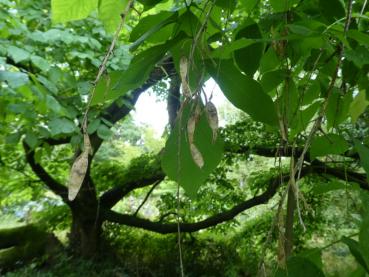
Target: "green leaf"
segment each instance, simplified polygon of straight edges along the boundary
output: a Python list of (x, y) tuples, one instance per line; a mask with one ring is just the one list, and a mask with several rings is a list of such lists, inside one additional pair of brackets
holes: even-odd
[(343, 122), (348, 118), (349, 114), (349, 108), (352, 101), (352, 96), (348, 93), (342, 96), (340, 90), (336, 89), (334, 89), (331, 94), (328, 100), (328, 103), (326, 111), (327, 123), (327, 128), (329, 129), (337, 126)]
[(300, 256), (307, 259), (317, 266), (320, 269), (324, 268), (323, 267), (322, 254), (322, 250), (319, 248), (314, 248), (310, 249), (306, 249), (298, 254)]
[(295, 256), (288, 258), (287, 265), (287, 270), (279, 269), (278, 270), (275, 276), (278, 277), (313, 277), (311, 276), (318, 277), (323, 277), (325, 276), (321, 269), (314, 263), (308, 259), (303, 257)]
[(22, 133), (20, 132), (14, 132), (16, 133), (12, 133), (8, 135), (7, 135), (5, 140), (6, 144), (17, 144), (19, 141), (21, 137)]
[(194, 143), (202, 155), (204, 161), (204, 165), (201, 169), (195, 163), (191, 155), (187, 131), (187, 123), (191, 114), (191, 103), (187, 103), (184, 107), (181, 114), (177, 118), (176, 124), (167, 141), (166, 144), (162, 160), (162, 167), (167, 176), (171, 179), (179, 183), (185, 190), (190, 197), (195, 197), (197, 191), (201, 184), (203, 184), (210, 174), (218, 165), (223, 155), (223, 142), (218, 135), (216, 142), (212, 143), (213, 138), (213, 134), (208, 122), (206, 114), (202, 112), (194, 133)]
[(107, 77), (101, 78), (91, 101), (91, 105), (95, 105), (108, 100), (113, 100), (126, 93), (141, 86), (148, 78), (151, 72), (156, 64), (176, 42), (176, 40), (172, 40), (164, 44), (155, 46), (154, 46), (142, 52), (134, 57), (126, 71), (118, 71), (110, 73)]
[(260, 67), (259, 69), (261, 74), (265, 74), (264, 73), (275, 69), (280, 65), (280, 61), (273, 47), (269, 47), (265, 54), (262, 57), (260, 63)]
[(31, 149), (34, 149), (37, 145), (38, 144), (38, 140), (37, 136), (33, 133), (31, 132), (27, 132), (26, 134), (25, 141)]
[(208, 62), (207, 65), (209, 72), (219, 85), (221, 89), (230, 102), (238, 108), (249, 114), (254, 119), (273, 126), (278, 125), (278, 120), (274, 104), (270, 96), (265, 93), (259, 83), (246, 75), (241, 74), (234, 65), (232, 60), (218, 60), (218, 66), (214, 66), (212, 63)]
[(369, 63), (369, 50), (365, 47), (363, 46), (359, 46), (355, 48), (357, 49), (349, 49), (345, 50), (344, 54), (347, 59), (348, 60), (353, 62), (357, 67), (361, 68), (365, 65), (368, 65)]
[(130, 35), (129, 41), (135, 41), (130, 47), (131, 51), (134, 51), (139, 45), (145, 41), (148, 42), (158, 42), (165, 41), (169, 38), (172, 33), (174, 24), (168, 29), (164, 27), (175, 22), (178, 16), (178, 13), (176, 13), (165, 11), (153, 15), (149, 15), (141, 19), (137, 25), (135, 26)]
[(347, 36), (355, 40), (360, 44), (364, 46), (369, 46), (369, 35), (364, 33), (357, 30), (350, 30), (347, 32)]
[(277, 70), (273, 71), (270, 71), (264, 74), (263, 74), (262, 78), (260, 82), (263, 88), (266, 93), (269, 92), (275, 88), (280, 84), (281, 84), (286, 77), (287, 76), (285, 71), (283, 70)]
[(87, 130), (88, 134), (92, 134), (93, 133), (97, 130), (100, 125), (101, 122), (100, 118), (98, 118), (92, 121), (92, 122), (88, 124), (88, 126)]
[(247, 13), (249, 13), (253, 10), (260, 0), (242, 0), (240, 1), (243, 8)]
[(328, 134), (323, 136), (317, 137), (314, 138), (311, 144), (310, 153), (311, 159), (313, 159), (319, 156), (325, 156), (331, 154), (341, 154), (348, 150), (349, 146), (345, 139), (342, 137), (338, 135), (334, 134)]
[(110, 73), (103, 76), (99, 81), (96, 86), (95, 92), (92, 96), (91, 103), (91, 105), (101, 104), (109, 100), (115, 99), (121, 95), (124, 95), (127, 91), (128, 93), (129, 89), (125, 90), (117, 90), (116, 87), (119, 82), (120, 79), (123, 72), (119, 71), (114, 71)]
[(62, 111), (62, 107), (59, 103), (54, 97), (50, 95), (46, 95), (45, 103), (46, 103), (47, 108), (51, 111), (56, 113), (60, 113)]
[(301, 132), (305, 131), (309, 124), (310, 124), (312, 119), (319, 109), (322, 103), (317, 101), (304, 109), (301, 110), (301, 109), (297, 111), (296, 117), (294, 117), (294, 119), (291, 123), (291, 130), (289, 135), (291, 139), (293, 138)]
[(107, 32), (113, 33), (117, 28), (121, 21), (121, 14), (123, 13), (128, 2), (128, 0), (100, 0), (98, 6), (98, 16), (101, 21), (102, 21)]
[(358, 263), (369, 273), (369, 269), (367, 264), (363, 256), (361, 248), (358, 242), (352, 239), (347, 237), (343, 237), (342, 240), (342, 242), (346, 244), (349, 248), (351, 253), (355, 258)]
[(70, 120), (66, 118), (55, 118), (51, 120), (48, 125), (50, 130), (51, 135), (56, 136), (54, 135), (65, 134), (70, 134), (76, 131), (76, 125)]
[(39, 56), (32, 55), (31, 58), (32, 63), (37, 67), (43, 71), (48, 71), (50, 69), (50, 65), (48, 61), (43, 58)]
[(368, 214), (364, 214), (363, 219), (360, 225), (359, 239), (359, 243), (361, 250), (361, 252), (365, 261), (366, 264), (369, 265), (369, 216)]
[(139, 2), (143, 4), (145, 9), (146, 10), (147, 10), (153, 7), (161, 2), (166, 2), (162, 0), (139, 0)]
[(287, 26), (289, 30), (293, 33), (304, 36), (308, 36), (312, 34), (313, 31), (307, 27), (302, 25), (296, 24), (288, 24)]
[(0, 82), (2, 81), (6, 81), (10, 87), (15, 88), (21, 87), (29, 82), (29, 79), (27, 74), (20, 72), (0, 71)]
[(112, 136), (113, 132), (104, 124), (100, 124), (98, 128), (97, 129), (97, 133), (98, 137), (99, 137), (104, 140), (107, 140)]
[(296, 4), (300, 1), (298, 0), (271, 0), (269, 1), (272, 7), (275, 12), (284, 12), (290, 9)]
[(345, 17), (345, 10), (343, 6), (342, 1), (338, 0), (319, 0), (319, 9), (321, 13), (330, 23)]
[(331, 181), (328, 183), (318, 183), (314, 184), (313, 188), (313, 192), (316, 194), (323, 194), (331, 191), (345, 189), (347, 188), (347, 185), (345, 183), (337, 181)]
[[(262, 57), (264, 48), (264, 43), (259, 42), (235, 51), (234, 54), (234, 58), (237, 65), (240, 69), (242, 71), (248, 75), (253, 76), (259, 66), (261, 57)], [(261, 32), (257, 23), (249, 19), (244, 23), (241, 26), (236, 32), (235, 37), (235, 41), (242, 38), (251, 39), (258, 39), (262, 38)]]
[(360, 141), (356, 140), (354, 142), (356, 151), (358, 152), (360, 159), (361, 166), (363, 167), (367, 174), (367, 178), (369, 181), (369, 148), (362, 144)]
[(27, 51), (23, 49), (22, 49), (12, 45), (7, 48), (8, 55), (13, 59), (15, 63), (18, 63), (22, 61), (27, 60), (29, 59), (31, 54)]
[(237, 2), (236, 0), (217, 0), (216, 2), (215, 0), (215, 5), (219, 6), (221, 8), (226, 10), (233, 11), (235, 9)]
[(211, 54), (211, 57), (221, 59), (230, 59), (234, 53), (235, 51), (256, 43), (256, 40), (252, 39), (240, 38), (242, 39), (235, 40), (230, 43), (223, 46), (215, 49)]
[(305, 85), (302, 89), (303, 93), (304, 92), (302, 101), (302, 105), (307, 105), (312, 103), (315, 99), (319, 98), (320, 92), (320, 83), (318, 79), (310, 81), (306, 89)]
[(182, 31), (188, 36), (192, 38), (194, 38), (198, 32), (202, 24), (196, 16), (196, 15), (191, 12), (190, 9), (188, 9), (178, 18), (177, 23), (178, 21), (178, 25), (176, 28), (177, 33), (181, 32)]
[(361, 114), (364, 113), (364, 112), (369, 104), (369, 102), (366, 98), (366, 94), (364, 90), (361, 90), (351, 103), (349, 113), (350, 111), (351, 118), (353, 122), (354, 123), (355, 123)]
[(299, 114), (298, 115), (300, 105), (299, 100), (300, 102), (299, 96), (299, 92), (297, 88), (295, 83), (292, 78), (289, 78), (285, 83), (284, 81), (281, 91), (280, 95), (277, 101), (278, 101), (279, 109), (285, 115), (287, 119), (289, 124), (292, 126), (296, 126), (297, 123)]
[(83, 19), (87, 17), (91, 12), (97, 9), (98, 5), (98, 0), (51, 0), (52, 19), (54, 23), (66, 22), (69, 21)]

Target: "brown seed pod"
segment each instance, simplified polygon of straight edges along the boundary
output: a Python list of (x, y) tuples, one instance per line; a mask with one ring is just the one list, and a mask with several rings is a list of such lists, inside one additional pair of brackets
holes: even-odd
[(201, 112), (199, 105), (197, 105), (194, 112), (190, 117), (187, 123), (187, 131), (188, 139), (190, 146), (191, 155), (194, 161), (198, 167), (202, 168), (204, 164), (204, 161), (201, 153), (198, 149), (194, 143), (194, 134), (196, 129), (196, 125), (198, 122), (200, 118)]
[(76, 197), (81, 187), (87, 171), (88, 167), (88, 155), (89, 155), (88, 151), (83, 151), (76, 159), (73, 164), (71, 170), (68, 183), (68, 200), (73, 201)]
[(89, 154), (92, 154), (92, 150), (91, 143), (89, 137), (87, 133), (84, 133), (84, 149), (82, 153), (78, 156), (72, 165), (68, 183), (68, 200), (73, 201), (76, 197), (81, 187), (87, 171), (88, 167), (88, 162)]
[(180, 60), (180, 74), (182, 86), (183, 93), (185, 97), (191, 97), (191, 93), (190, 88), (187, 81), (188, 67), (188, 61), (186, 57), (184, 55)]
[(215, 105), (211, 102), (210, 101), (206, 103), (205, 109), (206, 113), (210, 128), (212, 129), (212, 135), (213, 133), (212, 139), (212, 143), (215, 143), (217, 136), (218, 127), (219, 123), (217, 111)]
[(193, 143), (190, 144), (191, 155), (194, 161), (199, 168), (202, 168), (204, 165), (204, 160), (201, 153)]

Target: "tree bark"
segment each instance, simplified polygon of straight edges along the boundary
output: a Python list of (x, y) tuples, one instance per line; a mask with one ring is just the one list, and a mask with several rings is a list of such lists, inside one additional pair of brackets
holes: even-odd
[(72, 223), (70, 235), (70, 247), (75, 250), (76, 254), (89, 258), (97, 255), (100, 246), (102, 230), (102, 221), (100, 215), (100, 206), (96, 194), (95, 187), (93, 184), (88, 171), (84, 182), (75, 200), (69, 203), (71, 209), (72, 219)]
[(89, 210), (89, 215), (80, 214), (82, 213), (80, 211), (72, 210), (72, 223), (70, 237), (70, 245), (71, 249), (76, 253), (74, 254), (79, 254), (84, 257), (89, 258), (96, 256), (100, 247), (101, 243), (101, 239), (102, 227), (101, 221), (93, 219), (93, 211)]

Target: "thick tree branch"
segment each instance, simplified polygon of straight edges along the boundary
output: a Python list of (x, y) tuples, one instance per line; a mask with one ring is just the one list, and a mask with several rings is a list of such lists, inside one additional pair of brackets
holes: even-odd
[[(267, 190), (261, 194), (239, 204), (227, 211), (217, 214), (206, 219), (195, 223), (180, 223), (181, 232), (193, 232), (211, 227), (224, 222), (231, 220), (240, 213), (255, 206), (267, 203), (276, 193), (280, 184), (288, 178), (288, 176), (283, 176), (281, 181), (281, 176), (273, 176), (269, 182), (270, 184)], [(109, 210), (104, 210), (103, 215), (104, 219), (113, 222), (125, 225), (144, 229), (163, 234), (174, 233), (178, 231), (176, 223), (168, 223), (168, 224), (157, 222), (153, 222), (149, 220), (138, 218), (132, 215), (122, 214)]]
[(43, 141), (52, 146), (66, 144), (70, 143), (71, 137), (64, 137), (60, 138), (48, 138), (44, 140)]
[[(267, 203), (276, 193), (280, 184), (288, 180), (289, 176), (285, 175), (286, 176), (275, 176), (270, 179), (268, 189), (263, 193), (237, 205), (230, 210), (217, 214), (206, 219), (195, 223), (181, 223), (180, 226), (182, 232), (193, 232), (211, 227), (224, 222), (231, 220), (240, 213), (255, 206)], [(178, 231), (176, 223), (169, 223), (153, 222), (149, 220), (140, 218), (130, 215), (118, 213), (110, 210), (104, 209), (102, 212), (103, 219), (108, 221), (139, 228), (163, 234), (174, 233)], [(301, 172), (301, 178), (309, 174), (314, 173), (322, 174), (325, 173), (337, 178), (358, 183), (363, 189), (369, 189), (365, 175), (350, 171), (343, 171), (342, 169), (338, 169), (325, 167), (324, 163), (318, 162), (320, 163), (315, 162), (314, 164), (308, 167), (304, 167)]]
[[(225, 151), (227, 152), (239, 154), (251, 153), (257, 155), (267, 157), (279, 157), (277, 156), (290, 157), (292, 154), (292, 147), (290, 146), (287, 147), (269, 146), (258, 145), (251, 147), (247, 145), (235, 145), (229, 142), (225, 144)], [(342, 156), (356, 160), (360, 159), (359, 158), (358, 153), (350, 151), (346, 151)], [(304, 147), (296, 147), (294, 150), (295, 157), (299, 157), (302, 153)], [(309, 151), (305, 156), (306, 156), (305, 160), (309, 161), (310, 153), (309, 155)]]
[(23, 145), (25, 152), (27, 161), (33, 171), (44, 184), (52, 191), (57, 195), (61, 197), (65, 203), (68, 203), (68, 192), (67, 188), (58, 182), (50, 175), (48, 173), (40, 164), (36, 162), (35, 157), (35, 152), (24, 142), (23, 141)]
[(318, 174), (326, 174), (334, 177), (344, 181), (353, 182), (358, 183), (361, 188), (365, 190), (369, 190), (369, 186), (366, 175), (364, 174), (358, 173), (348, 169), (342, 168), (335, 168), (327, 166), (326, 164), (317, 160), (316, 160), (312, 163), (311, 167), (314, 172)]
[(105, 209), (110, 209), (125, 196), (132, 191), (136, 189), (144, 187), (163, 180), (165, 176), (163, 172), (155, 172), (157, 173), (150, 176), (137, 176), (137, 179), (128, 181), (128, 182), (121, 185), (113, 188), (105, 192), (100, 198), (100, 205)]

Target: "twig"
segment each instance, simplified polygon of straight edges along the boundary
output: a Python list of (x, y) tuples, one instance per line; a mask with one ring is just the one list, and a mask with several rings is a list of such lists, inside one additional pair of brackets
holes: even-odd
[[(319, 112), (317, 119), (316, 119), (312, 128), (305, 143), (302, 153), (299, 158), (294, 171), (298, 173), (298, 178), (299, 180), (304, 159), (304, 158), (311, 144), (311, 142), (316, 132), (320, 127), (326, 110), (328, 105), (328, 100), (333, 90), (338, 74), (340, 68), (342, 63), (344, 47), (344, 45), (342, 41), (340, 48), (338, 60), (335, 71), (332, 77), (331, 81), (327, 90), (327, 95), (325, 100)], [(346, 36), (350, 25), (352, 13), (352, 6), (353, 0), (349, 0), (348, 6), (348, 10), (345, 22), (344, 32), (344, 36)]]
[(127, 15), (128, 14), (130, 9), (133, 5), (134, 0), (129, 0), (122, 14), (121, 15), (121, 20), (115, 32), (113, 39), (107, 52), (105, 55), (103, 60), (100, 66), (99, 65), (99, 70), (95, 79), (93, 82), (93, 86), (90, 98), (89, 98), (82, 122), (82, 129), (84, 134), (87, 134), (87, 126), (88, 120), (87, 118), (91, 103), (95, 93), (97, 84), (99, 81), (104, 72), (105, 72), (107, 63), (114, 49), (120, 33), (122, 31)]
[(149, 191), (145, 197), (143, 201), (139, 206), (133, 215), (136, 216), (137, 216), (137, 215), (139, 211), (143, 206), (146, 202), (153, 191), (160, 183), (162, 181), (156, 181), (152, 187), (151, 187)]
[(179, 214), (175, 212), (168, 212), (164, 214), (160, 217), (160, 218), (158, 222), (160, 223), (167, 217), (171, 215), (175, 215), (176, 216)]

